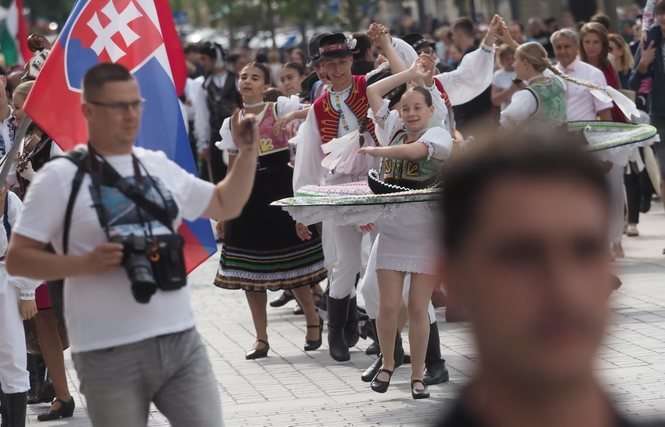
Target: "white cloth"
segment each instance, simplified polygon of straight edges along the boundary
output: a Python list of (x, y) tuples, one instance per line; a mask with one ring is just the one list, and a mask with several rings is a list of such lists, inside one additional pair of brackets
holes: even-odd
[(186, 116), (188, 121), (194, 121), (196, 116), (196, 111), (194, 107), (194, 101), (197, 96), (202, 89), (202, 85), (204, 80), (204, 76), (200, 76), (195, 79), (187, 78), (184, 91), (186, 101), (185, 108)]
[[(0, 383), (5, 394), (23, 393), (30, 389), (29, 376), (27, 369), (27, 357), (24, 328), (19, 309), (19, 297), (17, 288), (10, 287), (4, 294), (0, 294)], [(3, 265), (0, 269), (5, 270)]]
[[(299, 97), (295, 96), (290, 97), (278, 97), (276, 104), (267, 103), (266, 106), (257, 117), (257, 124), (262, 121), (269, 106), (275, 105), (276, 109), (276, 116), (279, 118), (287, 114), (300, 110), (306, 106), (300, 103)], [(227, 117), (224, 121), (219, 133), (221, 140), (215, 143), (216, 148), (234, 153), (237, 152), (237, 147), (233, 139), (230, 124), (233, 117)]]
[[(210, 128), (210, 112), (207, 105), (207, 92), (202, 81), (202, 83), (194, 92), (192, 101), (194, 112), (194, 131), (198, 149), (207, 148), (213, 131)], [(217, 74), (211, 77), (212, 82), (218, 87), (224, 87), (228, 74), (226, 71), (220, 74)]]
[[(65, 280), (64, 306), (70, 341), (74, 352), (81, 352), (128, 344), (161, 335), (183, 331), (194, 326), (189, 287), (167, 292), (158, 290), (148, 304), (138, 304), (132, 295), (126, 272), (120, 267), (108, 273), (72, 277)], [(76, 166), (67, 159), (48, 162), (36, 175), (25, 199), (25, 206), (14, 232), (43, 243), (52, 243), (57, 253), (62, 253), (63, 219)], [(161, 186), (161, 192), (168, 201), (174, 201), (179, 210), (173, 225), (176, 230), (183, 218), (193, 220), (201, 217), (214, 194), (214, 186), (189, 174), (160, 152), (135, 147), (134, 153), (150, 174)], [(107, 240), (93, 205), (90, 176), (85, 176), (73, 209), (69, 253), (73, 255), (85, 255)], [(110, 207), (114, 215), (110, 216), (111, 234), (143, 233), (146, 227), (136, 221), (134, 205), (116, 191), (105, 188), (102, 194), (102, 203)], [(134, 176), (131, 155), (107, 156), (107, 161), (124, 177)], [(155, 234), (162, 234), (167, 229), (154, 221), (150, 224)]]
[(10, 125), (12, 119), (12, 115), (11, 110), (8, 117), (0, 123), (0, 134), (5, 144), (4, 151), (5, 149), (5, 154), (9, 152), (13, 144), (13, 138), (11, 138)]
[[(42, 282), (22, 277), (9, 276), (6, 271), (4, 260), (0, 262), (0, 293), (2, 293), (4, 288), (7, 286), (15, 288), (18, 292), (20, 300), (35, 300), (35, 290)], [(10, 191), (7, 193), (8, 209), (8, 221), (11, 228), (15, 226), (21, 211), (23, 204), (19, 197), (14, 192)], [(0, 206), (0, 210), (4, 207)]]
[(494, 73), (494, 49), (487, 50), (483, 48), (480, 48), (466, 55), (465, 55), (458, 67), (453, 71), (437, 75), (434, 77), (440, 81), (448, 94), (450, 101), (453, 105), (460, 105), (470, 101), (481, 94), (488, 88), (492, 81)]
[[(613, 105), (611, 102), (604, 102), (593, 96), (589, 89), (583, 86), (566, 82), (567, 108), (567, 115), (568, 121), (579, 121), (596, 120), (599, 112), (604, 110), (611, 109)], [(603, 73), (598, 69), (577, 59), (567, 67), (563, 67), (560, 63), (556, 65), (557, 69), (563, 73), (580, 80), (592, 83), (603, 88), (607, 87), (607, 82)]]
[(503, 127), (515, 126), (527, 120), (537, 112), (538, 103), (533, 93), (527, 90), (520, 90), (513, 94), (510, 104), (506, 108), (501, 111), (500, 118), (500, 125)]
[[(493, 79), (492, 85), (498, 89), (503, 91), (509, 89), (512, 85), (516, 77), (516, 71), (507, 71), (503, 69), (500, 69), (495, 72)], [(511, 100), (502, 103), (501, 108), (502, 112), (506, 108), (511, 104)]]
[[(9, 394), (26, 392), (30, 388), (27, 368), (25, 336), (22, 320), (19, 309), (20, 291), (18, 286), (7, 286), (11, 280), (7, 274), (4, 261), (0, 265), (0, 382), (3, 392)], [(20, 208), (18, 197), (9, 191), (8, 196), (9, 203), (8, 214), (11, 224)], [(4, 257), (8, 245), (5, 227), (0, 225), (0, 252)]]

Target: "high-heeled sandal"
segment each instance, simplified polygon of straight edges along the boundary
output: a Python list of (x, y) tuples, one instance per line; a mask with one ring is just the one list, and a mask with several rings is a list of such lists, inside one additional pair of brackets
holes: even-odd
[(246, 353), (245, 358), (247, 360), (253, 360), (267, 357), (270, 346), (267, 341), (261, 339), (257, 339), (257, 343), (263, 344), (266, 346), (261, 349), (256, 348), (256, 347), (252, 350)]
[[(394, 371), (382, 368), (379, 371), (371, 382), (370, 386), (372, 390), (378, 393), (386, 393), (389, 387), (393, 372)], [(388, 380), (386, 381), (380, 380), (379, 377), (383, 373), (388, 373)]]
[[(430, 397), (430, 393), (428, 392), (427, 387), (422, 379), (416, 379), (411, 381), (411, 392), (413, 399), (425, 399)], [(417, 390), (415, 386), (417, 384), (422, 384), (423, 388), (422, 390)]]
[(59, 409), (53, 409), (51, 407), (47, 413), (41, 414), (37, 417), (39, 422), (57, 420), (61, 418), (68, 418), (72, 417), (74, 412), (75, 406), (74, 400), (71, 396), (68, 402), (60, 399), (56, 399), (52, 402), (52, 406), (54, 403), (59, 403)]
[(319, 318), (319, 324), (315, 325), (307, 325), (307, 329), (311, 329), (318, 328), (319, 330), (319, 338), (316, 340), (310, 340), (306, 339), (306, 343), (304, 347), (304, 351), (314, 351), (320, 348), (322, 344), (322, 334), (324, 322), (322, 318)]

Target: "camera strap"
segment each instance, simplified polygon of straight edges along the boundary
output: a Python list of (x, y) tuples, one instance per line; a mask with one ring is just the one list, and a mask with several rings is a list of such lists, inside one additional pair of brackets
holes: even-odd
[[(125, 181), (106, 161), (101, 162), (101, 182), (105, 185), (113, 187), (117, 189), (137, 206), (142, 209), (166, 227), (173, 233), (175, 233), (173, 226), (171, 217), (165, 208), (145, 198), (142, 193), (141, 189)], [(91, 170), (91, 154), (86, 150), (75, 150), (65, 155), (54, 157), (52, 160), (59, 158), (67, 159), (76, 165), (78, 169), (73, 179), (70, 196), (66, 207), (63, 231), (63, 253), (67, 255), (69, 246), (69, 233), (71, 226), (71, 220), (76, 199), (86, 173), (91, 174), (96, 173)], [(132, 153), (133, 162), (135, 162), (135, 173), (138, 160)]]

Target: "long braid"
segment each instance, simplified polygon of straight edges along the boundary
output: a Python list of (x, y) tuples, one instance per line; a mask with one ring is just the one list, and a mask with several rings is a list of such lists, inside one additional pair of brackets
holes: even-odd
[(548, 64), (547, 69), (557, 76), (568, 82), (594, 90), (599, 90), (606, 93), (606, 88), (602, 87), (590, 82), (572, 77), (562, 72), (551, 64)]

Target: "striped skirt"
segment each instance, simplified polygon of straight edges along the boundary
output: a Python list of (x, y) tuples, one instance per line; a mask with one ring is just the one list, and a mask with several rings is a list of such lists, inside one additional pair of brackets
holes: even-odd
[(320, 234), (315, 227), (310, 227), (312, 239), (304, 242), (297, 237), (294, 220), (281, 208), (269, 206), (273, 201), (292, 196), (292, 169), (285, 163), (272, 164), (261, 157), (258, 170), (252, 194), (240, 217), (225, 223), (225, 234), (215, 286), (226, 289), (240, 289), (248, 291), (282, 290), (314, 285), (327, 278), (327, 272), (324, 266), (323, 252)]

